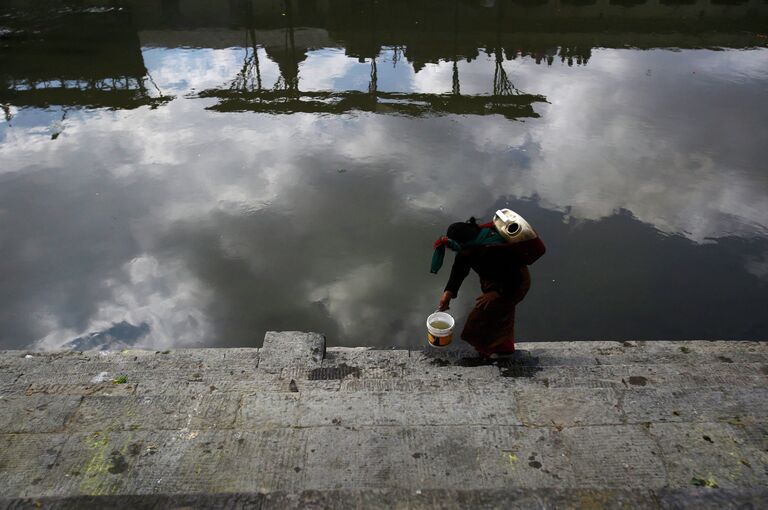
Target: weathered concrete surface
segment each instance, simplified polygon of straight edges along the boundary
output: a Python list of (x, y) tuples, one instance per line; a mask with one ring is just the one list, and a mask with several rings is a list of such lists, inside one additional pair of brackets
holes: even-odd
[(326, 348), (321, 334), (269, 333), (262, 349), (201, 349), (168, 351), (78, 352), (45, 353), (0, 351), (0, 498), (0, 508), (151, 508), (223, 506), (229, 508), (390, 508), (466, 508), (761, 508), (768, 502), (768, 344), (755, 342), (597, 342), (521, 344), (515, 357), (486, 363), (467, 351), (423, 351)]

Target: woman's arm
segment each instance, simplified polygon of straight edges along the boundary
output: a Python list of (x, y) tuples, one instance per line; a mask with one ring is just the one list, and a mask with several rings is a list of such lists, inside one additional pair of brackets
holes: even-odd
[(452, 298), (454, 297), (450, 291), (444, 291), (439, 301), (438, 310), (443, 311), (449, 309), (449, 305)]
[(469, 273), (471, 268), (470, 261), (470, 250), (462, 250), (456, 255), (448, 282), (445, 288), (445, 292), (450, 292), (453, 298), (457, 297), (460, 286)]
[(439, 301), (438, 310), (443, 311), (449, 309), (450, 300), (457, 296), (459, 288), (468, 274), (471, 268), (468, 254), (466, 250), (459, 251), (454, 260), (449, 279), (445, 289)]

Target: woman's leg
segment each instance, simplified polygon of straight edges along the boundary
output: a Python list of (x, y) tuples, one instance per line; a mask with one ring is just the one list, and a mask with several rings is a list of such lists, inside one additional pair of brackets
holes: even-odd
[[(514, 352), (514, 337), (515, 307), (525, 296), (529, 290), (531, 281), (527, 266), (520, 266), (520, 284), (515, 289), (502, 289), (501, 296), (496, 299), (486, 306), (475, 306), (468, 316), (461, 338), (471, 344), (480, 353), (486, 356), (496, 353), (501, 354), (510, 354)], [(494, 282), (481, 279), (481, 288), (484, 294), (502, 288)]]
[(506, 297), (500, 297), (483, 308), (477, 306), (470, 312), (461, 335), (462, 339), (472, 345), (480, 354), (489, 355), (498, 351), (512, 352), (514, 348), (514, 336), (515, 302)]

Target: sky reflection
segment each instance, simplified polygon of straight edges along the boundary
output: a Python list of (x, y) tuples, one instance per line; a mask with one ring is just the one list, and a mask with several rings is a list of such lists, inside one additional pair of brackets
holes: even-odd
[[(151, 348), (258, 345), (266, 330), (296, 329), (325, 332), (331, 344), (420, 346), (424, 319), (435, 307), (449, 269), (434, 277), (428, 270), (432, 242), (449, 223), (472, 215), (487, 216), (503, 204), (521, 212), (539, 230), (550, 250), (533, 268), (534, 286), (520, 310), (520, 339), (767, 338), (768, 324), (762, 311), (768, 308), (768, 155), (768, 49), (730, 51), (593, 49), (588, 65), (538, 64), (530, 57), (504, 61), (504, 68), (518, 91), (547, 98), (532, 105), (539, 118), (512, 120), (499, 115), (432, 115), (419, 118), (354, 111), (343, 115), (223, 113), (212, 110), (218, 99), (198, 96), (202, 90), (227, 89), (243, 67), (245, 48), (166, 48), (149, 45), (141, 50), (145, 65), (160, 93), (173, 99), (157, 108), (143, 106), (133, 109), (13, 108), (0, 125), (0, 277), (4, 290), (0, 303), (0, 347), (75, 348), (90, 338), (121, 346), (117, 333), (88, 337), (92, 333), (131, 330), (123, 343)], [(298, 67), (301, 91), (368, 91), (372, 65), (333, 47), (308, 51)], [(417, 70), (386, 47), (377, 58), (378, 91), (444, 94), (453, 90), (454, 62), (428, 63)], [(481, 50), (475, 59), (457, 61), (462, 95), (491, 94), (496, 57)], [(261, 78), (268, 88), (278, 81), (282, 71), (262, 47), (258, 49)], [(461, 319), (479, 288), (468, 280), (453, 308)]]

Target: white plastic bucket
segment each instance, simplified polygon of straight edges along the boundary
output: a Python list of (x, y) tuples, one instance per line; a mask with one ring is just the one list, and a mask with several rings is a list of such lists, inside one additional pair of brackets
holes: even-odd
[[(450, 314), (443, 312), (436, 312), (428, 316), (426, 323), (427, 329), (428, 330), (427, 339), (430, 344), (435, 347), (444, 347), (448, 345), (452, 342), (453, 330), (455, 324), (455, 320)], [(449, 325), (447, 328), (439, 328), (431, 325), (436, 322), (443, 322)]]

